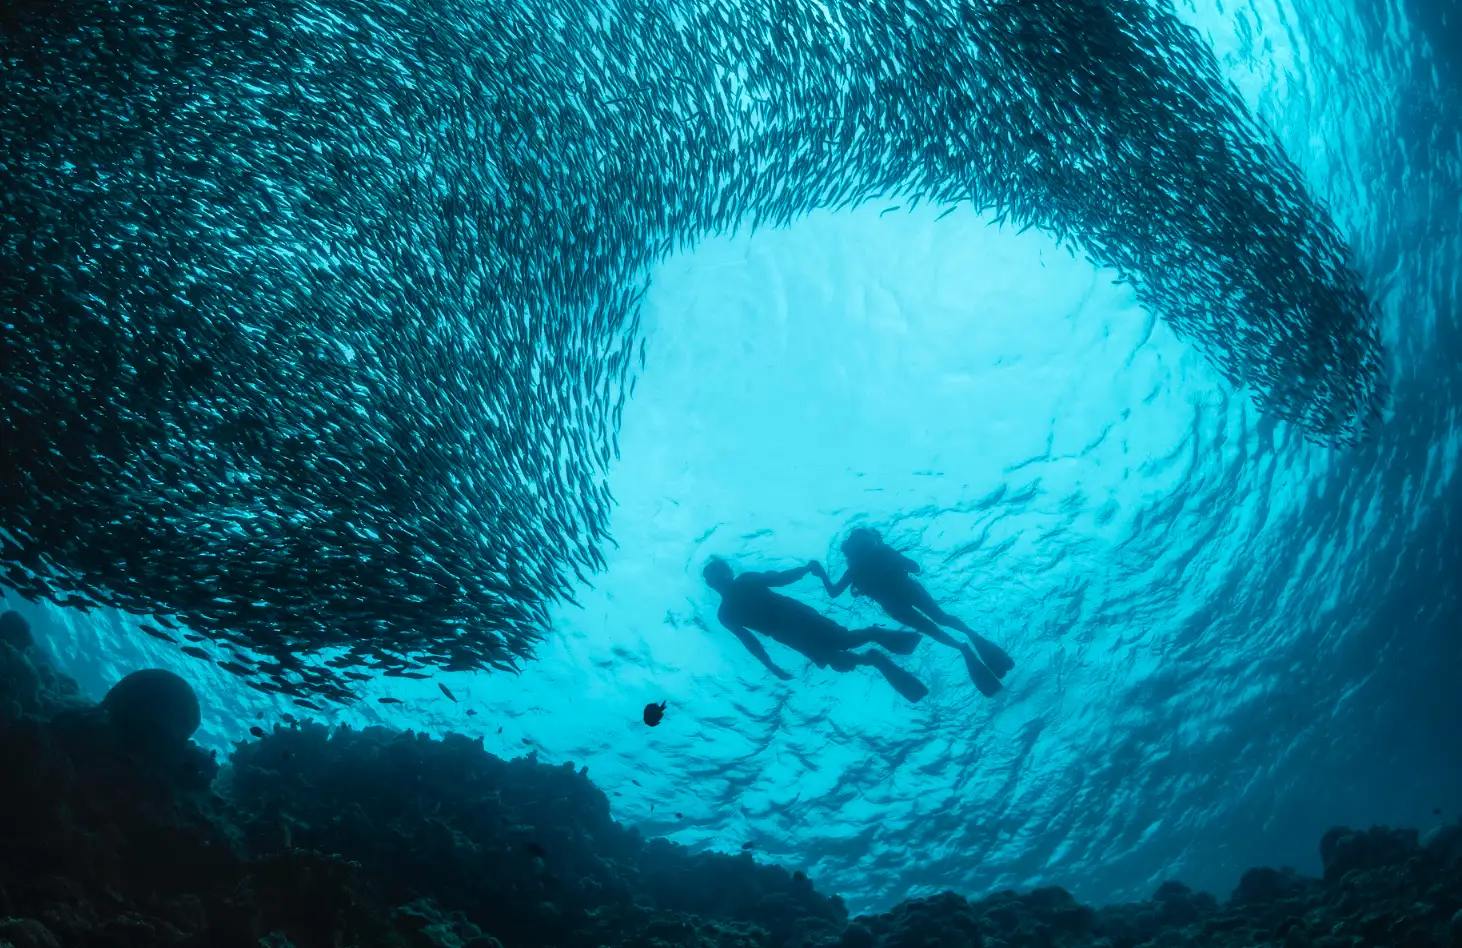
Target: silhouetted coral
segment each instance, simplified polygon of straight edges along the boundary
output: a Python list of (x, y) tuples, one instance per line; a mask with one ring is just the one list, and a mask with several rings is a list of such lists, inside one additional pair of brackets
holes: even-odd
[[(1286, 869), (1250, 869), (1226, 903), (1172, 881), (1160, 886), (1150, 901), (1091, 909), (1060, 888), (998, 892), (975, 901), (950, 893), (906, 901), (885, 913), (849, 920), (840, 899), (819, 894), (808, 879), (741, 854), (695, 853), (662, 839), (648, 840), (612, 819), (606, 796), (575, 765), (495, 758), (475, 740), (372, 729), (285, 727), (238, 746), (226, 768), (184, 739), (165, 754), (123, 738), (109, 710), (77, 701), (59, 711), (18, 713), (0, 726), (0, 948), (352, 948), (988, 948), (1239, 948), (1462, 948), (1462, 824), (1437, 828), (1422, 843), (1412, 831), (1334, 829), (1323, 840), (1324, 879), (1311, 879)], [(24, 659), (3, 665), (0, 694), (16, 695), (45, 680), (47, 693), (75, 694), (38, 653), (0, 642), (0, 652)], [(156, 724), (176, 738), (192, 719), (174, 705), (171, 681)]]
[(30, 648), (34, 642), (28, 621), (19, 613), (13, 610), (8, 610), (0, 614), (0, 641), (18, 651), (23, 652)]
[(197, 697), (191, 686), (177, 674), (162, 669), (143, 669), (127, 675), (109, 690), (102, 703), (119, 735), (130, 742), (152, 745), (178, 745), (187, 742), (201, 723), (201, 711)]
[(48, 663), (37, 649), (28, 622), (17, 611), (0, 612), (0, 724), (13, 722), (23, 717), (44, 718), (66, 708), (85, 705), (75, 681), (60, 674)]
[(275, 853), (294, 846), (339, 853), (361, 864), (372, 884), (392, 903), (431, 897), (509, 943), (628, 945), (655, 939), (665, 944), (698, 945), (707, 922), (717, 925), (714, 941), (782, 946), (813, 933), (835, 937), (847, 920), (840, 902), (817, 894), (809, 882), (741, 855), (695, 854), (661, 839), (649, 843), (611, 819), (607, 797), (571, 764), (548, 766), (529, 758), (505, 761), (486, 753), (479, 742), (451, 734), (443, 740), (373, 728), (362, 731), (282, 728), (238, 749), (223, 786), (238, 812), (251, 853)]

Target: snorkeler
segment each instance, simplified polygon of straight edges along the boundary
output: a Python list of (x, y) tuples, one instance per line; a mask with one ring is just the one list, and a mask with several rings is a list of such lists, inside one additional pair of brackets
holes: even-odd
[(918, 644), (918, 634), (875, 627), (855, 631), (846, 629), (804, 603), (773, 592), (772, 588), (790, 584), (821, 568), (816, 562), (797, 569), (774, 572), (748, 572), (735, 577), (729, 563), (715, 558), (702, 570), (706, 583), (723, 597), (717, 617), (766, 668), (785, 681), (793, 676), (776, 665), (752, 631), (758, 632), (806, 656), (815, 664), (845, 673), (861, 665), (875, 668), (906, 699), (915, 703), (929, 693), (925, 685), (879, 650), (871, 648), (858, 653), (851, 650), (872, 643), (897, 654), (910, 654)]
[[(1000, 679), (1014, 667), (1014, 662), (1001, 648), (978, 634), (961, 620), (942, 609), (923, 586), (910, 575), (920, 571), (919, 564), (885, 544), (877, 530), (861, 527), (853, 530), (840, 546), (848, 561), (847, 573), (835, 585), (819, 563), (809, 563), (807, 569), (821, 578), (829, 596), (835, 599), (851, 585), (855, 594), (868, 596), (880, 605), (889, 617), (961, 652), (972, 680), (983, 695), (992, 696), (1001, 689)], [(958, 629), (970, 638), (974, 648), (958, 641), (942, 629), (941, 625)]]

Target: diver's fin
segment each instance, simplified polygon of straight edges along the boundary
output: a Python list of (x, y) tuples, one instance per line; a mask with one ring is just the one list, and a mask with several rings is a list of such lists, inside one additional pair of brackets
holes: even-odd
[(870, 651), (864, 654), (865, 662), (878, 669), (899, 694), (912, 703), (918, 702), (929, 693), (929, 689), (913, 675), (895, 664), (887, 656), (877, 652)]
[(962, 653), (972, 681), (984, 696), (992, 697), (1002, 689), (1001, 683), (996, 675), (970, 650), (964, 649)]
[(1002, 678), (1013, 668), (1015, 663), (1005, 651), (992, 642), (977, 635), (971, 635), (973, 645), (981, 660), (997, 678)]

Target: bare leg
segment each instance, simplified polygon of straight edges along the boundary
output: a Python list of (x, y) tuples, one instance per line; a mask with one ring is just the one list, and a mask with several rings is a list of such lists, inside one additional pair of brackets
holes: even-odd
[(934, 601), (928, 591), (919, 585), (913, 606), (934, 621), (942, 625), (958, 629), (969, 637), (981, 659), (997, 677), (1003, 678), (1014, 666), (1014, 662), (1004, 650), (976, 632), (960, 619), (947, 612)]
[(866, 637), (860, 644), (871, 642), (895, 654), (905, 655), (912, 654), (920, 643), (920, 635), (916, 632), (901, 630), (892, 630), (879, 627), (870, 627), (859, 631), (855, 634)]
[(998, 675), (979, 658), (969, 645), (959, 642), (927, 617), (909, 607), (885, 607), (885, 611), (894, 619), (912, 627), (941, 643), (959, 650), (963, 657), (971, 680), (986, 697), (992, 696), (1001, 689)]

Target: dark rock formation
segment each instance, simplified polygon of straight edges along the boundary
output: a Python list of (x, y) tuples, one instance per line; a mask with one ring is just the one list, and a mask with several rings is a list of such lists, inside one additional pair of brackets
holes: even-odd
[[(111, 709), (31, 701), (0, 727), (0, 948), (337, 948), (603, 948), (1239, 948), (1462, 948), (1462, 825), (1442, 827), (1421, 842), (1413, 831), (1332, 829), (1323, 842), (1324, 879), (1309, 879), (1287, 869), (1250, 869), (1226, 903), (1172, 881), (1160, 886), (1150, 901), (1092, 909), (1059, 888), (999, 892), (974, 902), (951, 892), (907, 901), (882, 914), (849, 920), (840, 899), (819, 894), (807, 877), (739, 855), (696, 853), (664, 840), (649, 840), (611, 819), (607, 799), (579, 767), (493, 757), (475, 740), (386, 731), (283, 727), (238, 747), (224, 768), (185, 739), (194, 721), (171, 681), (154, 681), (148, 723), (178, 742), (168, 755), (141, 752), (115, 725)], [(64, 682), (32, 649), (24, 664), (9, 664), (52, 691), (67, 693)], [(16, 694), (17, 682), (0, 678), (0, 694)]]
[(162, 669), (145, 669), (130, 673), (109, 690), (101, 703), (119, 734), (128, 742), (152, 745), (180, 745), (188, 741), (201, 723), (201, 710), (196, 694), (190, 685), (178, 675)]
[(29, 624), (21, 614), (13, 610), (8, 610), (0, 614), (0, 642), (22, 653), (31, 647), (34, 643)]

